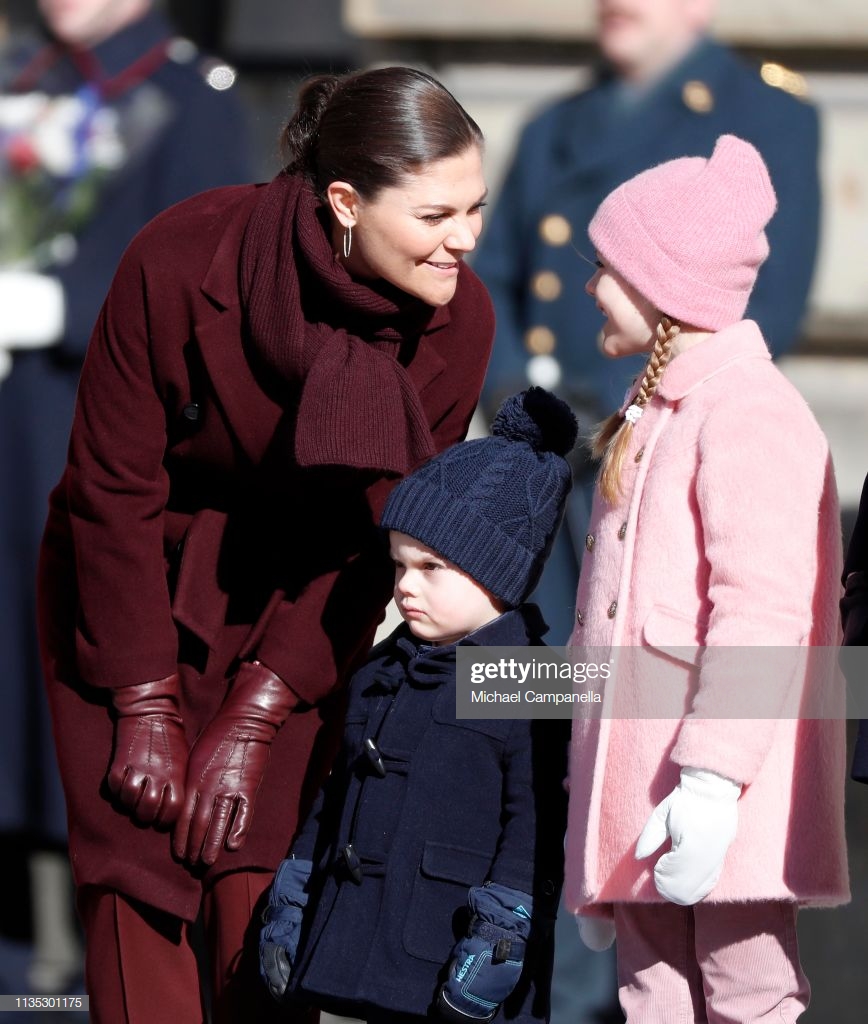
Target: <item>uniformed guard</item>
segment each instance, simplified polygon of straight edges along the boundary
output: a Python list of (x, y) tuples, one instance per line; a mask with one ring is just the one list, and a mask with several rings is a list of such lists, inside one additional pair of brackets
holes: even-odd
[[(192, 43), (174, 36), (170, 25), (143, 0), (39, 0), (46, 38), (25, 43), (5, 56), (0, 97), (0, 487), (6, 497), (0, 505), (0, 642), (5, 655), (3, 725), (0, 734), (0, 832), (33, 835), (38, 845), (65, 843), (66, 817), (44, 702), (35, 632), (34, 590), (37, 555), (50, 492), (62, 472), (79, 372), (91, 330), (122, 251), (138, 229), (167, 206), (203, 189), (251, 180), (252, 166), (241, 105), (231, 86), (233, 69), (200, 55)], [(55, 915), (47, 929), (36, 921), (37, 947), (30, 983), (38, 990), (55, 991), (80, 965), (58, 938), (62, 926)], [(48, 910), (53, 898), (45, 885), (34, 885), (35, 900), (47, 893)]]
[[(495, 407), (504, 396), (531, 383), (553, 389), (573, 405), (583, 434), (620, 400), (638, 364), (611, 363), (598, 350), (600, 315), (583, 289), (593, 255), (586, 230), (596, 206), (615, 186), (646, 168), (687, 153), (709, 156), (719, 135), (731, 132), (753, 143), (765, 157), (779, 198), (779, 210), (768, 230), (773, 255), (763, 268), (747, 314), (758, 321), (776, 356), (795, 344), (814, 268), (819, 226), (818, 121), (815, 109), (800, 96), (804, 81), (776, 65), (754, 70), (705, 33), (715, 2), (618, 5), (601, 0), (599, 42), (605, 60), (591, 87), (550, 106), (526, 126), (474, 263), (496, 302), (497, 334), (485, 392), (487, 406)], [(589, 505), (588, 489), (578, 486), (571, 497), (568, 515), (570, 529), (561, 532), (561, 557), (552, 557), (536, 597), (552, 627), (552, 642), (564, 642), (571, 628), (572, 606)], [(578, 464), (579, 485), (594, 469)]]

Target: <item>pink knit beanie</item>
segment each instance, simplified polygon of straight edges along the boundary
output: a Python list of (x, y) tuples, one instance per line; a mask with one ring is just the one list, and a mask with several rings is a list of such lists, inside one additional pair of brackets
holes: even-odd
[(689, 156), (663, 163), (635, 176), (614, 190), (600, 205), (589, 227), (590, 237), (600, 256), (661, 312), (679, 322), (708, 330), (718, 330), (742, 319), (758, 270), (770, 251), (764, 229), (776, 209), (776, 199), (767, 168), (755, 147), (734, 135), (720, 136), (710, 159)]

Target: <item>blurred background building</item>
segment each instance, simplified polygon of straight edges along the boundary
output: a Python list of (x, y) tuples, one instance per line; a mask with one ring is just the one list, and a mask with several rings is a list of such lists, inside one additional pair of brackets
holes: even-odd
[[(267, 179), (278, 169), (277, 137), (300, 80), (310, 72), (395, 63), (419, 65), (442, 79), (478, 121), (487, 139), (487, 174), (494, 202), (522, 126), (539, 108), (589, 82), (594, 54), (594, 0), (238, 0), (167, 0), (163, 5), (180, 31), (215, 57), (215, 67), (232, 67), (250, 119), (257, 177)], [(845, 538), (852, 520), (868, 464), (868, 5), (862, 0), (721, 0), (714, 33), (744, 56), (770, 86), (808, 97), (818, 107), (821, 121), (822, 227), (818, 264), (799, 345), (779, 363), (808, 400), (830, 439), (840, 487)], [(806, 1020), (815, 1024), (861, 1024), (867, 1014), (868, 974), (864, 968), (868, 934), (868, 794), (863, 787), (850, 786), (848, 811), (853, 901), (845, 910), (804, 912), (801, 924), (804, 963), (815, 992)], [(28, 32), (36, 21), (34, 0), (6, 0), (4, 25), (0, 21), (0, 60), (4, 34)], [(0, 992), (10, 990), (0, 961)]]

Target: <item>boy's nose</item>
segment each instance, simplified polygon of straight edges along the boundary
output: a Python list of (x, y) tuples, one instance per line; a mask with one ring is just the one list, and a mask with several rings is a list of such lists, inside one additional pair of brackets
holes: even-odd
[(411, 577), (409, 573), (405, 571), (397, 581), (395, 588), (398, 593), (403, 596), (408, 596), (413, 593), (413, 586)]

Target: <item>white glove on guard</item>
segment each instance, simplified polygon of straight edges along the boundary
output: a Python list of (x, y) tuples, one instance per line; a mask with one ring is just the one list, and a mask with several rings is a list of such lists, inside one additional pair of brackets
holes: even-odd
[(7, 373), (10, 365), (7, 350), (42, 348), (56, 344), (62, 337), (65, 319), (65, 303), (63, 289), (59, 281), (46, 275), (24, 271), (0, 271), (0, 349), (5, 357), (2, 361)]
[(726, 853), (737, 832), (738, 816), (737, 802), (741, 793), (741, 785), (712, 771), (688, 767), (683, 767), (679, 785), (654, 809), (640, 836), (635, 849), (635, 859), (644, 859), (657, 850), (670, 837), (672, 841), (672, 850), (659, 858), (654, 870), (655, 886), (664, 899), (683, 906), (694, 905), (711, 892), (720, 878)]

